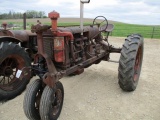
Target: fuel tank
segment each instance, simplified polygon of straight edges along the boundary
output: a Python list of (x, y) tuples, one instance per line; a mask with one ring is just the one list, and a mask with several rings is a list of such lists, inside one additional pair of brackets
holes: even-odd
[[(84, 32), (88, 32), (89, 34), (89, 38), (96, 37), (95, 35), (97, 34), (98, 36), (99, 31), (98, 26), (84, 26), (83, 31)], [(70, 33), (75, 34), (79, 33), (80, 35), (81, 31), (81, 28), (79, 26), (75, 26), (73, 27), (58, 27), (58, 31), (59, 30), (62, 32), (72, 32)]]

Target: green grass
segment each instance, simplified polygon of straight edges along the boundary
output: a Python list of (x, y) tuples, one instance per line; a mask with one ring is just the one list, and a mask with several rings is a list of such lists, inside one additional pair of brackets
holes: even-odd
[[(144, 37), (147, 38), (151, 38), (153, 35), (153, 38), (160, 39), (160, 26), (154, 26), (140, 25), (128, 24), (116, 22), (112, 23), (114, 24), (114, 29), (110, 35), (113, 36), (121, 37), (125, 37), (131, 34), (136, 33), (140, 34)], [(9, 24), (13, 24), (18, 25), (21, 27), (19, 28), (13, 28), (17, 30), (18, 29), (22, 29), (23, 24), (22, 21), (23, 20), (7, 20), (6, 22)], [(66, 23), (65, 21), (62, 23), (58, 23), (58, 26), (69, 26), (73, 25), (71, 26), (79, 25), (78, 21), (74, 23), (75, 22), (70, 23), (72, 22)], [(30, 19), (29, 21), (28, 19), (27, 25), (27, 29), (29, 30), (32, 24), (36, 24), (36, 20), (32, 19)], [(44, 24), (51, 25), (50, 20), (39, 20)], [(0, 20), (0, 24), (1, 24), (6, 20)], [(84, 25), (88, 25), (92, 23), (90, 23), (84, 23)], [(154, 34), (153, 33), (153, 27), (155, 27)]]
[[(146, 38), (150, 38), (152, 37), (153, 29), (154, 26), (140, 25), (129, 24), (119, 23), (115, 23), (114, 25), (114, 29), (111, 35), (114, 36), (118, 36), (122, 37), (126, 36), (130, 34), (136, 33), (140, 34), (144, 37)], [(155, 26), (154, 35), (153, 33), (153, 38), (160, 38), (160, 26)]]

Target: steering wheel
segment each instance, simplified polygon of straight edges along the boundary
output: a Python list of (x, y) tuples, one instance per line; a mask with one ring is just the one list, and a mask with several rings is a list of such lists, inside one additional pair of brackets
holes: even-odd
[[(108, 20), (103, 16), (97, 16), (93, 21), (93, 25), (98, 25), (100, 33), (101, 32), (102, 32), (106, 30), (108, 26)], [(101, 20), (100, 19), (104, 20), (101, 22), (100, 23)], [(98, 21), (98, 19), (99, 19), (99, 20)]]

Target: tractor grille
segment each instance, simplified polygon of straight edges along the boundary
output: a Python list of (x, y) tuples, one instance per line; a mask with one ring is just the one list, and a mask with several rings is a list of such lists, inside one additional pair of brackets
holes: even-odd
[(53, 50), (54, 52), (53, 48), (54, 46), (53, 42), (53, 38), (51, 37), (45, 37), (43, 38), (44, 44), (44, 48), (45, 54), (46, 52), (48, 56), (53, 60)]

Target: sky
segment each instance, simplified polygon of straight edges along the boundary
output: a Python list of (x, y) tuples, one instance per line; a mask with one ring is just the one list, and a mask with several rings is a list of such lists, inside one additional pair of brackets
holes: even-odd
[[(134, 24), (155, 25), (160, 25), (160, 0), (90, 0), (90, 3), (84, 5), (84, 17), (87, 18), (94, 18), (99, 15), (104, 16), (109, 20), (117, 21), (127, 23)], [(80, 14), (80, 0), (0, 0), (0, 13), (8, 12), (11, 11), (20, 12), (24, 13), (26, 10), (30, 10), (45, 11), (46, 15), (50, 12), (54, 10), (60, 13), (60, 17), (74, 17), (79, 18)]]

